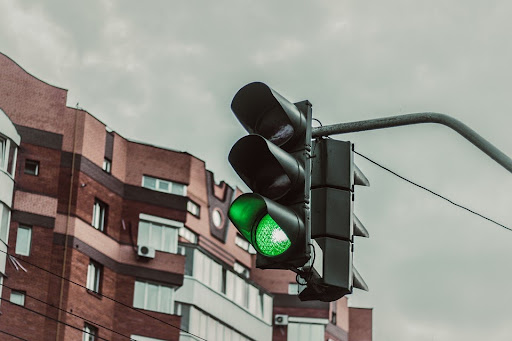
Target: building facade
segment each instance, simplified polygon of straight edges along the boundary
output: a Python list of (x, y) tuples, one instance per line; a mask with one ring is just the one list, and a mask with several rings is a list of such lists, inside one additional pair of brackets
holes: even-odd
[(17, 152), (20, 142), (20, 137), (14, 125), (6, 114), (0, 108), (0, 199), (0, 298), (2, 293), (4, 276), (6, 272), (6, 265), (8, 257), (8, 241), (10, 229), (10, 220), (12, 208), (14, 189), (14, 177), (16, 164)]
[[(0, 54), (0, 106), (13, 124), (4, 133), (4, 121), (0, 121), (0, 142), (6, 140), (4, 150), (20, 146), (17, 159), (6, 154), (7, 171), (0, 172), (0, 200), (10, 213), (10, 231), (0, 243), (7, 266), (1, 268), (3, 285), (0, 321), (1, 340), (18, 340), (15, 336), (30, 340), (188, 340), (361, 340), (350, 337), (350, 314), (346, 297), (334, 303), (298, 301), (294, 274), (285, 271), (256, 269), (254, 251), (229, 222), (226, 211), (237, 192), (224, 182), (217, 184), (212, 173), (206, 169), (203, 161), (187, 153), (131, 141), (121, 136), (86, 111), (66, 106), (67, 91), (48, 84), (29, 74), (7, 56)], [(362, 322), (362, 329), (371, 329), (371, 323)]]

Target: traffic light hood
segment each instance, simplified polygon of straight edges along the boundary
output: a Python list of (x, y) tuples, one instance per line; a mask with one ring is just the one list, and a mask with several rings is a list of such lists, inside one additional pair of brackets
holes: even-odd
[(232, 110), (244, 128), (251, 134), (257, 134), (261, 135), (276, 145), (286, 149), (293, 146), (300, 139), (301, 141), (306, 130), (306, 119), (296, 106), (265, 84), (260, 82), (253, 82), (241, 88), (234, 97), (231, 104)]
[[(295, 192), (304, 190), (304, 171), (303, 167), (298, 160), (261, 136), (259, 135), (249, 135), (240, 139), (232, 148), (229, 154), (228, 159), (235, 171), (251, 190), (273, 200), (277, 200), (281, 199), (285, 200), (289, 198), (292, 203), (295, 199), (294, 196)], [(300, 200), (304, 200), (301, 196)]]

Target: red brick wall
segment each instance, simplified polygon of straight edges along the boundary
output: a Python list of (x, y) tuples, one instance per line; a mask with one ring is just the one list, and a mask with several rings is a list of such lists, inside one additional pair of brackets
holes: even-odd
[(349, 336), (349, 341), (372, 341), (372, 309), (364, 308), (355, 308), (349, 307), (349, 321), (350, 325)]

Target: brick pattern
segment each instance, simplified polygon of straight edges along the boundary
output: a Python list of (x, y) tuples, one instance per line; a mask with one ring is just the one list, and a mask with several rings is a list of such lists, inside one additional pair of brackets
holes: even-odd
[[(114, 132), (111, 175), (99, 174), (105, 154), (106, 136), (105, 125), (84, 110), (66, 107), (67, 90), (52, 86), (32, 76), (8, 57), (0, 53), (0, 106), (16, 125), (24, 127), (23, 134), (30, 134), (20, 148), (16, 173), (15, 210), (12, 218), (33, 222), (33, 242), (30, 256), (19, 257), (59, 275), (63, 273), (77, 283), (85, 284), (89, 259), (97, 254), (91, 251), (95, 245), (117, 245), (119, 259), (125, 257), (127, 251), (136, 240), (139, 214), (144, 213), (184, 222), (189, 229), (200, 235), (200, 244), (231, 266), (236, 260), (251, 269), (251, 280), (274, 294), (287, 294), (289, 283), (295, 283), (295, 274), (290, 271), (254, 269), (255, 257), (234, 244), (238, 233), (232, 224), (228, 224), (225, 242), (213, 237), (210, 230), (210, 200), (208, 196), (205, 162), (189, 154), (129, 141)], [(179, 332), (177, 328), (153, 320), (131, 309), (91, 293), (82, 288), (23, 262), (27, 272), (7, 264), (5, 284), (51, 304), (45, 305), (27, 297), (26, 306), (54, 318), (59, 316), (58, 309), (62, 289), (62, 308), (96, 321), (125, 335), (135, 334), (166, 340), (179, 340)], [(81, 340), (81, 331), (59, 325), (55, 322), (3, 301), (1, 307), (0, 324), (4, 330), (30, 340), (55, 340), (59, 329), (59, 340)], [(141, 201), (135, 188), (140, 189), (143, 174), (188, 185), (187, 196), (200, 206), (200, 218), (187, 214), (184, 208), (187, 198), (174, 199), (155, 195), (156, 201)], [(345, 299), (337, 302), (337, 323), (326, 336), (338, 341), (333, 332), (350, 330), (350, 341), (371, 341), (371, 311), (349, 311)], [(96, 197), (109, 205), (106, 232), (99, 238), (84, 238), (88, 247), (69, 245), (64, 266), (64, 246), (62, 234), (70, 223), (69, 233), (75, 233), (79, 228), (89, 227), (92, 220), (92, 209)], [(111, 262), (103, 266), (102, 292), (132, 307), (135, 275), (126, 271), (121, 273), (118, 265)], [(303, 305), (274, 306), (274, 313), (306, 317), (331, 318), (328, 306)], [(167, 254), (173, 275), (182, 276), (184, 263), (183, 256)], [(40, 161), (40, 176), (24, 174), (24, 164), (27, 159)], [(181, 318), (175, 315), (146, 312), (175, 326), (180, 326)], [(13, 219), (9, 241), (9, 251), (14, 252), (18, 222)], [(81, 329), (84, 320), (61, 313), (60, 319)], [(220, 199), (228, 188), (225, 183), (213, 187), (212, 196)], [(150, 262), (143, 263), (134, 258), (128, 266), (138, 266), (145, 271), (154, 271)], [(127, 339), (100, 327), (100, 336), (112, 340)], [(273, 340), (286, 340), (286, 328), (274, 327)], [(73, 151), (78, 157), (72, 184), (70, 156)], [(38, 144), (37, 134), (52, 132), (52, 139)], [(4, 288), (1, 298), (8, 299), (11, 291)], [(127, 188), (135, 197), (124, 198)], [(73, 195), (69, 204), (70, 187)], [(110, 259), (117, 259), (109, 251)]]

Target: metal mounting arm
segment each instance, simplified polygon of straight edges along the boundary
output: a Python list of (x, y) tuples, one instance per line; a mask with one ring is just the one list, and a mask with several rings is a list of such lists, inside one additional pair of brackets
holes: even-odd
[(424, 113), (417, 113), (387, 117), (362, 121), (343, 123), (320, 127), (313, 128), (312, 133), (313, 138), (318, 137), (339, 134), (349, 133), (408, 125), (423, 123), (435, 123), (442, 124), (456, 131), (506, 169), (512, 173), (512, 159), (502, 152), (488, 141), (466, 125), (458, 120), (445, 114), (426, 112)]

